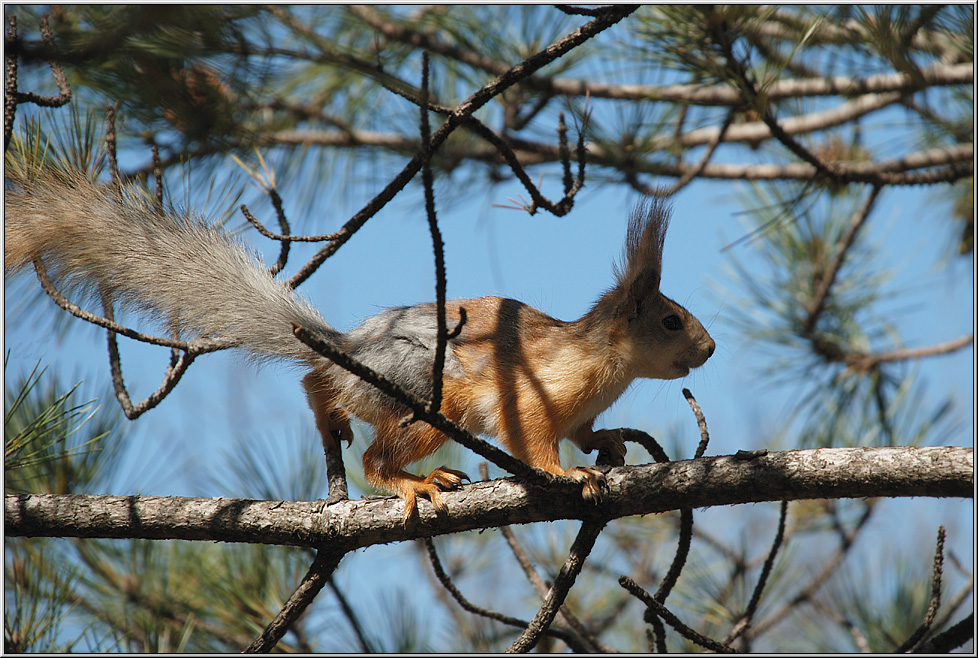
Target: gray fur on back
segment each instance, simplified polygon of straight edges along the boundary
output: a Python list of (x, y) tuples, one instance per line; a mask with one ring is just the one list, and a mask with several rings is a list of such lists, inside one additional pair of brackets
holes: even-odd
[[(436, 308), (434, 304), (427, 303), (414, 306), (391, 307), (367, 319), (361, 325), (342, 335), (342, 345), (353, 357), (422, 399), (430, 399), (432, 392), (432, 375), (436, 348), (437, 322)], [(443, 375), (445, 379), (461, 377), (464, 373), (462, 365), (456, 357), (449, 341), (446, 351)], [(367, 395), (376, 400), (383, 400), (386, 406), (393, 406), (393, 401), (380, 393), (372, 386), (348, 379), (348, 384), (354, 385), (360, 394)]]

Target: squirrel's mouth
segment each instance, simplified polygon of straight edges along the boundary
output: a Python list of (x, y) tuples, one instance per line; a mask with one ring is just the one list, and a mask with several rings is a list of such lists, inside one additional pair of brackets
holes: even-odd
[(675, 379), (684, 377), (690, 373), (690, 367), (684, 362), (677, 362), (672, 363), (672, 371), (673, 371), (670, 375), (669, 379)]

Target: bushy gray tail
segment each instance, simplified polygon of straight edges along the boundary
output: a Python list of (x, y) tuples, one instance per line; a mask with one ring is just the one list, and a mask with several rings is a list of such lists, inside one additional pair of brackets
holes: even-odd
[(321, 316), (284, 284), (273, 279), (261, 262), (234, 238), (194, 217), (176, 217), (162, 211), (137, 187), (119, 191), (96, 184), (82, 174), (48, 172), (28, 181), (14, 181), (4, 192), (5, 269), (12, 272), (39, 257), (64, 286), (108, 295), (113, 300), (159, 322), (168, 336), (175, 328), (183, 339), (195, 336), (231, 338), (254, 359), (278, 358), (303, 361), (315, 360), (315, 354), (292, 335), (291, 322), (332, 338), (340, 336)]

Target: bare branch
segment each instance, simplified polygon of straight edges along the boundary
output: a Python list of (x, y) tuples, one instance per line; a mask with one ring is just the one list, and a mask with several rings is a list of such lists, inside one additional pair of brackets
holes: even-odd
[(705, 453), (709, 440), (709, 435), (705, 417), (701, 409), (689, 389), (683, 387), (682, 392), (696, 418), (701, 437), (699, 444), (695, 453), (696, 458), (702, 457)]
[(404, 527), (400, 499), (345, 501), (326, 507), (322, 502), (261, 501), (170, 497), (19, 494), (5, 496), (5, 530), (8, 536), (60, 536), (117, 538), (177, 539), (313, 546), (336, 544), (350, 550), (370, 545), (504, 525), (574, 518), (617, 518), (699, 507), (801, 499), (923, 496), (971, 498), (973, 494), (973, 448), (956, 447), (885, 447), (877, 448), (829, 448), (768, 453), (747, 460), (728, 455), (652, 465), (615, 467), (606, 474), (608, 489), (597, 506), (573, 494), (580, 485), (538, 487), (513, 478), (473, 483), (443, 495), (447, 510), (439, 513), (430, 506), (420, 507), (418, 522)]
[(230, 348), (236, 346), (233, 341), (217, 339), (194, 339), (190, 341), (175, 340), (141, 333), (121, 325), (115, 322), (89, 312), (68, 301), (55, 287), (48, 276), (42, 261), (34, 259), (35, 272), (44, 290), (58, 306), (75, 316), (88, 322), (113, 331), (128, 338), (150, 344), (190, 351), (201, 354)]
[(737, 622), (721, 643), (728, 645), (743, 634), (748, 628), (755, 614), (767, 581), (773, 568), (773, 564), (784, 539), (788, 502), (782, 501), (780, 511), (779, 522), (774, 541), (766, 559), (750, 600), (746, 609)]
[(335, 239), (338, 234), (334, 233), (311, 236), (294, 236), (286, 233), (276, 234), (269, 231), (248, 209), (243, 203), (239, 208), (247, 220), (258, 230), (260, 234), (269, 239), (285, 243), (292, 242), (321, 242)]
[(872, 370), (882, 363), (923, 358), (933, 356), (944, 355), (964, 348), (972, 344), (974, 339), (973, 334), (969, 334), (955, 339), (929, 346), (896, 350), (877, 354), (865, 353), (846, 353), (843, 359), (848, 364), (848, 371), (865, 373)]
[[(794, 135), (813, 132), (845, 124), (878, 110), (902, 101), (907, 95), (903, 92), (889, 92), (884, 94), (865, 94), (831, 109), (804, 115), (786, 117), (779, 120), (780, 125), (785, 134)], [(666, 150), (677, 145), (685, 147), (705, 145), (721, 142), (725, 143), (742, 142), (756, 144), (773, 137), (769, 127), (762, 121), (753, 121), (730, 127), (721, 137), (719, 128), (713, 127), (700, 128), (674, 137), (654, 138), (648, 142), (648, 147), (654, 150)]]
[(847, 532), (839, 527), (840, 545), (836, 551), (802, 589), (760, 623), (746, 629), (744, 635), (752, 638), (760, 635), (770, 628), (784, 620), (795, 608), (801, 602), (812, 602), (815, 594), (819, 589), (837, 569), (849, 552), (860, 532), (869, 520), (874, 510), (874, 505), (867, 505), (863, 514), (852, 529)]
[[(964, 63), (952, 66), (936, 65), (922, 70), (919, 82), (904, 73), (879, 74), (860, 79), (839, 76), (778, 80), (765, 89), (765, 95), (772, 100), (812, 96), (834, 96), (853, 97), (869, 93), (900, 92), (904, 93), (918, 90), (921, 84), (928, 86), (973, 84), (973, 63)], [(697, 84), (653, 85), (618, 84), (597, 82), (592, 80), (531, 76), (524, 82), (530, 87), (552, 95), (583, 96), (621, 100), (659, 101), (700, 105), (739, 106), (745, 100), (738, 91), (726, 85), (705, 86)], [(356, 6), (349, 9), (353, 13), (389, 38), (437, 53), (495, 75), (500, 75), (507, 69), (506, 64), (458, 46), (442, 42), (433, 34), (423, 32), (386, 21), (380, 13), (370, 7)]]
[[(591, 21), (560, 40), (513, 67), (477, 91), (457, 107), (431, 138), (431, 150), (437, 149), (455, 129), (464, 123), (467, 118), (497, 95), (589, 39), (615, 24), (636, 10), (638, 6), (625, 6), (610, 14)], [(341, 247), (371, 217), (402, 189), (420, 169), (424, 157), (418, 153), (390, 182), (386, 187), (349, 220), (337, 233), (336, 238), (310, 259), (288, 282), (291, 287), (297, 287), (314, 272), (321, 264)]]
[(974, 616), (972, 612), (966, 617), (945, 632), (933, 638), (929, 641), (919, 646), (914, 652), (927, 654), (948, 653), (961, 646), (974, 638)]
[(537, 643), (542, 633), (549, 628), (581, 570), (585, 560), (590, 553), (598, 536), (605, 526), (607, 520), (585, 520), (582, 525), (571, 547), (567, 558), (557, 575), (541, 608), (519, 638), (507, 649), (506, 653), (528, 653)]
[[(107, 328), (107, 342), (111, 375), (115, 394), (127, 418), (133, 420), (156, 406), (173, 390), (196, 357), (198, 353), (189, 349), (181, 350), (175, 347), (171, 347), (171, 361), (160, 387), (140, 403), (133, 405), (123, 379), (121, 364), (121, 357), (119, 352), (116, 331)], [(109, 321), (114, 321), (114, 311), (110, 300), (103, 296), (103, 306), (106, 317)]]
[(443, 373), (448, 337), (446, 314), (446, 277), (443, 238), (438, 226), (435, 203), (433, 175), (431, 167), (431, 160), (433, 153), (428, 115), (429, 73), (429, 57), (426, 51), (422, 58), (422, 93), (420, 107), (420, 129), (423, 159), (421, 173), (425, 202), (426, 215), (433, 245), (436, 281), (436, 346), (432, 369), (432, 392), (428, 407), (429, 413), (439, 413), (442, 399)]
[(280, 612), (265, 629), (243, 652), (247, 653), (266, 653), (270, 652), (298, 618), (312, 602), (315, 597), (328, 582), (339, 563), (347, 552), (331, 545), (329, 549), (320, 548), (315, 559), (299, 585)]
[[(525, 208), (530, 215), (535, 214), (537, 208), (543, 208), (556, 216), (565, 216), (573, 207), (573, 198), (583, 185), (584, 171), (584, 160), (579, 158), (580, 165), (577, 178), (572, 184), (568, 184), (567, 176), (570, 172), (569, 150), (567, 150), (565, 141), (558, 145), (558, 157), (564, 166), (565, 174), (565, 193), (563, 198), (555, 203), (543, 196), (538, 186), (534, 184), (521, 163), (519, 158), (508, 143), (480, 121), (471, 118), (465, 123), (466, 127), (492, 145), (494, 157), (501, 156), (530, 195), (532, 203)], [(583, 145), (579, 145), (579, 153), (586, 152)], [(583, 127), (579, 140), (583, 141)]]
[[(59, 59), (56, 55), (48, 59), (52, 74), (59, 91), (58, 96), (44, 96), (29, 92), (22, 92), (16, 91), (16, 59), (20, 45), (16, 30), (16, 19), (12, 14), (8, 19), (8, 38), (11, 42), (12, 47), (8, 49), (8, 90), (12, 78), (14, 92), (13, 97), (16, 103), (32, 103), (42, 107), (56, 108), (61, 107), (70, 102), (72, 95)], [(44, 14), (41, 19), (39, 27), (45, 47), (55, 54), (53, 38), (50, 28), (49, 15)], [(15, 63), (12, 71), (9, 63), (12, 59)]]
[(701, 174), (708, 164), (720, 142), (724, 140), (737, 114), (736, 110), (732, 108), (728, 111), (726, 118), (717, 132), (714, 140), (709, 143), (707, 148), (697, 165), (687, 171), (675, 182), (671, 186), (665, 190), (659, 191), (650, 190), (650, 193), (666, 197), (674, 195), (687, 185), (695, 178)]
[(943, 555), (946, 532), (943, 524), (938, 530), (935, 554), (933, 562), (932, 583), (932, 592), (930, 601), (922, 623), (907, 640), (896, 649), (894, 653), (905, 653), (914, 651), (919, 645), (931, 627), (940, 605), (943, 571)]
[[(433, 541), (430, 537), (424, 537), (420, 539), (426, 547), (432, 567), (438, 580), (465, 611), (511, 626), (524, 629), (528, 626), (528, 622), (518, 619), (490, 610), (476, 606), (467, 600), (454, 584), (444, 569), (435, 549)], [(588, 652), (587, 648), (581, 645), (579, 641), (569, 633), (560, 629), (548, 628), (544, 633), (562, 640), (573, 650), (577, 652)]]
[(327, 580), (327, 584), (339, 603), (344, 615), (352, 626), (359, 642), (362, 653), (376, 653), (368, 642), (361, 627), (360, 623), (342, 592), (335, 583), (334, 579), (331, 577)]
[(849, 226), (835, 247), (835, 256), (832, 263), (817, 283), (817, 288), (813, 299), (806, 304), (806, 309), (808, 313), (803, 329), (804, 333), (810, 333), (814, 328), (825, 307), (829, 294), (849, 250), (853, 243), (858, 232), (867, 219), (874, 204), (881, 190), (880, 186), (873, 185), (868, 195), (852, 218)]
[[(18, 89), (18, 59), (12, 48), (7, 47), (5, 51), (5, 77), (4, 150), (7, 151), (13, 132), (13, 126), (16, 116)], [(16, 14), (9, 14), (7, 18), (6, 40), (10, 43), (18, 42)]]
[[(517, 539), (510, 526), (501, 526), (499, 529), (513, 553), (517, 561), (530, 583), (541, 599), (546, 599), (548, 590)], [(575, 642), (583, 648), (575, 651), (610, 653), (610, 648), (599, 644), (586, 630), (583, 625), (565, 606), (561, 606), (557, 614), (559, 618), (571, 628)]]
[(738, 653), (734, 649), (696, 632), (681, 621), (663, 605), (630, 578), (624, 575), (619, 578), (619, 584), (646, 605), (650, 613), (663, 619), (685, 638), (709, 650), (720, 653)]

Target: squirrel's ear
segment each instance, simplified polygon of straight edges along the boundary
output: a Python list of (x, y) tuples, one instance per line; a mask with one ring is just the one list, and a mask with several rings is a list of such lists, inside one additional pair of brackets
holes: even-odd
[(660, 272), (653, 268), (646, 268), (636, 273), (634, 277), (626, 283), (623, 308), (624, 316), (629, 320), (636, 319), (641, 315), (649, 301), (659, 294)]

